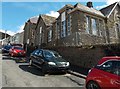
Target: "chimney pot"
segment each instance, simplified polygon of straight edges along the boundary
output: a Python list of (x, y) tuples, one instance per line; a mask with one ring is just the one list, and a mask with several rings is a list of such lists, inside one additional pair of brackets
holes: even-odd
[(93, 6), (92, 2), (90, 1), (91, 2), (87, 2), (87, 6), (90, 8), (94, 7)]

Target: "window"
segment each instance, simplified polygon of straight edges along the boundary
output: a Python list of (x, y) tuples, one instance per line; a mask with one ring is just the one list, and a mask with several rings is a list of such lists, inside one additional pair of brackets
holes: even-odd
[(71, 33), (71, 16), (69, 14), (68, 18), (67, 27), (68, 30), (67, 35), (70, 35)]
[(120, 34), (120, 29), (118, 24), (116, 24), (116, 38), (120, 37), (119, 36), (118, 34)]
[(40, 50), (36, 50), (32, 53), (38, 56), (42, 56), (42, 51)]
[(44, 51), (44, 57), (48, 58), (52, 58), (53, 56), (53, 54), (52, 53), (48, 51)]
[(103, 20), (99, 20), (99, 36), (103, 36), (104, 25)]
[(92, 33), (93, 35), (97, 35), (97, 28), (96, 19), (93, 18), (91, 19), (92, 23)]
[(105, 63), (101, 66), (100, 66), (99, 70), (100, 69), (107, 72), (118, 75), (120, 76), (120, 61), (109, 61)]
[(90, 17), (88, 16), (86, 16), (86, 31), (89, 35), (90, 31)]
[(62, 22), (65, 21), (66, 16), (65, 18), (65, 13), (64, 11), (61, 15), (61, 20)]
[(40, 40), (40, 44), (41, 44), (43, 39), (42, 38), (42, 28), (41, 26), (39, 31), (40, 35), (40, 39), (38, 40)]
[(40, 35), (42, 32), (42, 27), (40, 27)]
[(63, 21), (61, 25), (62, 25), (61, 32), (61, 38), (65, 37), (66, 35), (66, 30), (65, 21)]
[(52, 30), (50, 28), (48, 35), (48, 41), (49, 43), (52, 39)]
[(65, 13), (64, 11), (61, 15), (61, 38), (65, 37), (66, 35), (66, 23), (65, 18), (66, 20)]
[(60, 33), (59, 22), (56, 22), (56, 24), (57, 36), (58, 40), (60, 37)]

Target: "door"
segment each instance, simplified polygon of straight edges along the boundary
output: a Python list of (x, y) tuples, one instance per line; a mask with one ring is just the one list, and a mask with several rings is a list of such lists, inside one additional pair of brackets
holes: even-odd
[(106, 62), (99, 67), (99, 74), (100, 78), (99, 76), (101, 82), (101, 86), (104, 86), (104, 89), (106, 87), (116, 89), (119, 87), (120, 87), (120, 79), (119, 81), (120, 77), (120, 61), (111, 60), (111, 61)]
[(37, 63), (38, 56), (39, 52), (39, 50), (35, 50), (31, 55), (31, 59), (33, 63)]
[(36, 60), (35, 60), (37, 64), (41, 66), (44, 62), (43, 52), (44, 51), (40, 50), (36, 53)]

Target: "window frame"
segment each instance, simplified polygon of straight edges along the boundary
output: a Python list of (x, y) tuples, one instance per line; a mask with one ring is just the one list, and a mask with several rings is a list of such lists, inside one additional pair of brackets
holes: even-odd
[(118, 59), (114, 60), (109, 60), (104, 62), (100, 65), (95, 66), (95, 68), (96, 68), (105, 72), (109, 73), (120, 76), (120, 75), (113, 73), (113, 70), (115, 72), (113, 69), (115, 68), (114, 64), (115, 65), (114, 63), (111, 68), (112, 68), (111, 71), (109, 71), (105, 69), (103, 69), (103, 65), (109, 62), (120, 62), (120, 60), (116, 60)]

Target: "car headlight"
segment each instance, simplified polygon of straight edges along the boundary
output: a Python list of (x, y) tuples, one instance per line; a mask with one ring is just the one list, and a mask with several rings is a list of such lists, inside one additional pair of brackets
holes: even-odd
[(89, 69), (88, 73), (90, 73), (91, 72), (93, 68)]
[(66, 66), (69, 66), (71, 64), (68, 62), (67, 61)]
[(53, 62), (48, 62), (49, 65), (57, 65)]

